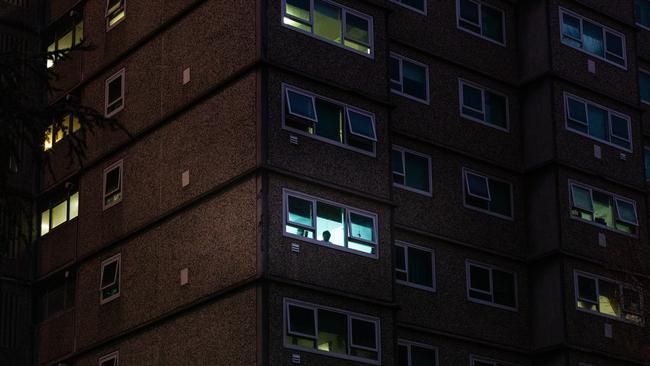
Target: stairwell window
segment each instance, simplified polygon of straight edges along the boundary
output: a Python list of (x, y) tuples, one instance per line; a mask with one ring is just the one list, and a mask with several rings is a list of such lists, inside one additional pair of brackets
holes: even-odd
[(476, 84), (463, 80), (459, 80), (459, 89), (461, 105), (460, 112), (461, 116), (472, 121), (484, 124), (504, 131), (508, 131), (509, 126), (508, 100), (505, 95), (485, 88)]
[(574, 276), (576, 303), (576, 308), (579, 310), (593, 313), (607, 317), (619, 319), (630, 323), (639, 324), (643, 324), (643, 306), (641, 294), (639, 290), (625, 284), (603, 277), (579, 271), (574, 271)]
[(431, 197), (431, 160), (430, 156), (422, 154), (397, 146), (393, 146), (392, 153), (393, 185), (401, 188), (426, 195)]
[(106, 14), (105, 12), (106, 20), (106, 27), (107, 31), (113, 28), (118, 24), (125, 19), (126, 13), (126, 0), (107, 0), (106, 7)]
[(102, 357), (98, 360), (98, 365), (101, 366), (119, 366), (119, 353), (120, 352), (116, 351)]
[(41, 210), (41, 222), (40, 235), (43, 236), (47, 234), (53, 229), (78, 216), (79, 195), (78, 191), (67, 192), (60, 194), (54, 196), (44, 204), (45, 207)]
[(48, 29), (47, 68), (53, 67), (57, 61), (62, 59), (67, 52), (72, 48), (81, 44), (84, 39), (83, 13), (78, 9), (71, 11), (71, 15), (67, 15), (58, 20)]
[(589, 54), (621, 68), (626, 69), (626, 39), (623, 34), (612, 29), (604, 26), (589, 19), (560, 7), (561, 29), (561, 40), (563, 44)]
[(115, 74), (107, 79), (105, 83), (105, 117), (112, 117), (124, 108), (125, 69), (122, 69)]
[(397, 366), (437, 366), (438, 364), (437, 348), (431, 346), (422, 344), (400, 339), (398, 342), (398, 353)]
[(571, 204), (571, 216), (580, 220), (590, 222), (608, 229), (628, 234), (636, 235), (638, 230), (638, 220), (635, 201), (597, 189), (591, 187), (577, 182), (570, 182)]
[(121, 255), (118, 254), (103, 261), (101, 265), (100, 295), (100, 304), (105, 304), (119, 297), (120, 295), (120, 284), (121, 262)]
[(469, 208), (481, 211), (504, 218), (512, 219), (512, 188), (510, 184), (500, 180), (463, 168), (463, 175), (464, 205)]
[(395, 248), (396, 262), (395, 273), (396, 281), (405, 285), (430, 291), (435, 291), (435, 257), (432, 249), (423, 247), (403, 242), (395, 242)]
[(505, 32), (505, 16), (502, 10), (488, 5), (479, 1), (469, 0), (457, 0), (457, 27), (462, 30), (473, 34), (492, 42), (505, 46), (506, 39)]
[(517, 310), (517, 283), (516, 274), (508, 271), (501, 270), (489, 265), (471, 261), (466, 261), (467, 285), (467, 296), (470, 301), (502, 308), (510, 310)]
[(81, 127), (80, 121), (78, 116), (74, 114), (70, 113), (65, 115), (61, 120), (60, 124), (56, 123), (51, 124), (46, 130), (45, 135), (43, 147), (43, 151), (46, 151), (50, 149), (57, 143), (63, 140), (67, 136), (78, 131)]
[(566, 128), (571, 131), (605, 143), (629, 152), (632, 152), (630, 117), (626, 115), (602, 106), (571, 94), (565, 92), (565, 112)]
[(283, 25), (336, 45), (353, 51), (369, 57), (373, 57), (373, 36), (372, 32), (373, 22), (372, 17), (329, 0), (283, 0)]
[(397, 54), (391, 53), (390, 58), (390, 83), (391, 91), (396, 94), (427, 104), (429, 104), (429, 93), (428, 66)]

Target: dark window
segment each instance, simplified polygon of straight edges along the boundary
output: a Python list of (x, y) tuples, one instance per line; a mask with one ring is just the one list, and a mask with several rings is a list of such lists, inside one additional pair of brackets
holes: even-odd
[(465, 170), (463, 171), (464, 185), (464, 201), (467, 206), (499, 215), (508, 218), (512, 218), (511, 185), (505, 182), (498, 180), (479, 174)]
[(457, 23), (459, 28), (487, 39), (500, 44), (505, 44), (504, 17), (504, 11), (473, 0), (458, 0), (458, 6)]
[(390, 75), (391, 91), (397, 94), (405, 96), (425, 103), (429, 103), (428, 74), (428, 67), (425, 65), (392, 53), (390, 59)]
[(406, 284), (413, 285), (416, 287), (422, 287), (426, 289), (435, 290), (434, 281), (434, 272), (433, 253), (431, 250), (415, 246), (400, 242), (395, 244), (396, 256), (396, 279)]
[(119, 254), (104, 261), (101, 268), (101, 279), (100, 284), (101, 302), (102, 304), (110, 301), (118, 297), (120, 293), (120, 256)]
[(425, 155), (414, 152), (400, 147), (394, 146), (392, 150), (393, 178), (394, 185), (421, 193), (431, 194), (431, 166), (430, 157)]
[(511, 309), (516, 309), (517, 305), (516, 292), (516, 277), (514, 273), (500, 270), (489, 266), (476, 263), (467, 263), (468, 288), (468, 295), (470, 299), (482, 303), (489, 303)]

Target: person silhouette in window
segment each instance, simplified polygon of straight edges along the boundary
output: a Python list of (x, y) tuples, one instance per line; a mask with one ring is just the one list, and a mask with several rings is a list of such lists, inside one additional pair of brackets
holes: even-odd
[(325, 242), (329, 242), (331, 237), (331, 233), (327, 230), (323, 232), (323, 239)]

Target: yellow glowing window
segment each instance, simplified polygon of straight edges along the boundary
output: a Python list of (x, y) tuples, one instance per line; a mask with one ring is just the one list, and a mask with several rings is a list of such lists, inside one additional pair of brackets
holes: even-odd
[(57, 21), (48, 32), (50, 36), (49, 45), (47, 49), (48, 53), (52, 53), (58, 51), (57, 54), (49, 55), (47, 61), (47, 68), (53, 67), (57, 60), (61, 58), (61, 53), (65, 53), (72, 48), (82, 43), (84, 38), (83, 33), (83, 20), (78, 11), (74, 11), (75, 15), (67, 16)]
[(125, 10), (126, 0), (107, 0), (106, 14), (107, 24), (107, 29), (112, 28), (125, 18)]
[(47, 210), (42, 212), (41, 217), (41, 235), (44, 235), (48, 233), (50, 228), (50, 211), (49, 209)]
[(58, 226), (67, 221), (67, 201), (65, 201), (61, 203), (52, 208), (51, 215), (51, 227), (54, 228)]
[(641, 299), (640, 292), (615, 281), (584, 273), (576, 273), (576, 307), (585, 311), (602, 314), (608, 317), (618, 318), (630, 322), (638, 324), (642, 323)]
[(40, 235), (42, 236), (48, 233), (53, 229), (78, 216), (78, 209), (79, 193), (75, 192), (68, 196), (64, 201), (55, 201), (56, 203), (41, 211), (41, 222)]

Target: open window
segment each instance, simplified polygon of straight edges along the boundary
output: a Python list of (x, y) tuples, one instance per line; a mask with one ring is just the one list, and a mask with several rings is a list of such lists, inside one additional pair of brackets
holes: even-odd
[(112, 117), (124, 108), (125, 69), (122, 69), (115, 74), (107, 79), (105, 83), (105, 117)]
[(643, 324), (643, 308), (641, 292), (637, 289), (617, 281), (603, 277), (579, 271), (575, 271), (575, 289), (576, 307), (578, 310), (596, 313), (605, 317), (616, 318), (630, 323), (639, 324)]
[(104, 169), (103, 200), (103, 208), (105, 210), (120, 202), (122, 198), (122, 193), (123, 161), (121, 160)]
[(125, 11), (126, 9), (126, 0), (107, 0), (106, 7), (106, 11), (105, 15), (106, 17), (107, 31), (114, 27), (124, 19), (126, 15)]
[(464, 202), (466, 207), (486, 212), (501, 217), (510, 219), (513, 217), (512, 210), (512, 187), (509, 183), (465, 169), (463, 169), (464, 193)]
[(119, 366), (119, 352), (117, 351), (104, 356), (99, 359), (98, 364), (100, 366)]
[(121, 255), (118, 254), (103, 261), (101, 265), (100, 294), (100, 303), (103, 304), (107, 303), (119, 297), (120, 295), (120, 283), (121, 261)]
[(582, 220), (589, 221), (616, 231), (631, 234), (636, 234), (639, 226), (636, 207), (636, 203), (632, 200), (587, 186), (576, 182), (570, 182), (571, 204), (571, 216)]

